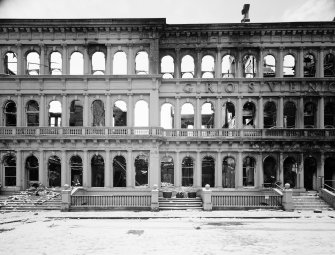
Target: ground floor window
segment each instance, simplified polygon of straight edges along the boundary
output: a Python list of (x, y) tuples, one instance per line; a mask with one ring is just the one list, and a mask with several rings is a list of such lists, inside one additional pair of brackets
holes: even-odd
[(307, 157), (304, 162), (304, 186), (306, 189), (307, 190), (315, 190), (316, 188), (316, 180), (317, 164), (316, 159), (313, 157)]
[(16, 184), (16, 157), (13, 155), (6, 155), (3, 161), (4, 171), (4, 186), (15, 186)]
[(255, 167), (256, 163), (255, 159), (252, 157), (245, 157), (243, 161), (243, 186), (253, 186), (255, 185), (254, 180)]
[(49, 187), (57, 187), (61, 186), (61, 162), (58, 156), (51, 156), (48, 161), (48, 173)]
[(227, 157), (223, 160), (222, 175), (222, 187), (225, 188), (234, 188), (235, 186), (235, 159), (231, 157)]
[(27, 184), (28, 188), (30, 186), (30, 182), (37, 182), (39, 179), (39, 170), (38, 172), (39, 164), (38, 160), (34, 155), (30, 156), (26, 159), (25, 167)]
[(148, 184), (148, 157), (145, 155), (140, 155), (136, 157), (135, 162), (135, 185), (138, 186), (147, 186)]
[(293, 157), (289, 157), (284, 160), (283, 169), (284, 167), (284, 186), (286, 183), (290, 184), (291, 189), (296, 187), (297, 175), (298, 169), (298, 165)]
[(269, 156), (270, 157), (266, 157), (263, 163), (264, 179), (264, 187), (271, 187), (276, 181), (276, 161), (273, 157)]
[(83, 186), (83, 165), (82, 160), (80, 156), (72, 156), (70, 160), (71, 176), (71, 185), (74, 186)]
[(326, 157), (324, 168), (324, 183), (330, 187), (335, 188), (335, 158), (331, 157), (327, 158)]
[(204, 187), (207, 183), (208, 185), (209, 183), (210, 187), (214, 187), (215, 183), (215, 163), (213, 158), (209, 156), (207, 156), (203, 158), (202, 163), (202, 187)]
[(91, 161), (92, 180), (92, 187), (104, 187), (104, 160), (102, 156), (100, 155), (94, 155)]
[(193, 180), (194, 166), (193, 159), (190, 157), (185, 157), (182, 162), (182, 186), (193, 186)]
[(174, 165), (173, 158), (169, 156), (164, 156), (161, 162), (161, 183), (172, 184), (173, 186), (174, 182)]
[(115, 156), (113, 160), (113, 187), (126, 187), (126, 161), (124, 157), (122, 156)]

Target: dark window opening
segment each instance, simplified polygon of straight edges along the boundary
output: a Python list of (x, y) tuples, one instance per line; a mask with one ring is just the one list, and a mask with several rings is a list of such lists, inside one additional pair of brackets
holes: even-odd
[(34, 156), (29, 156), (26, 160), (25, 168), (26, 170), (26, 178), (28, 187), (30, 187), (30, 182), (37, 182), (39, 179), (39, 164), (38, 159)]
[(304, 77), (315, 77), (316, 69), (316, 65), (314, 56), (311, 54), (306, 54), (304, 57)]
[(37, 102), (33, 100), (32, 100), (27, 103), (27, 113), (26, 111), (27, 117), (27, 126), (39, 126), (39, 106)]
[(325, 128), (335, 128), (335, 103), (327, 103), (324, 110), (324, 124)]
[(264, 187), (272, 187), (274, 183), (275, 183), (277, 178), (276, 173), (277, 175), (276, 167), (277, 169), (276, 160), (272, 157), (268, 157), (264, 160), (263, 164), (264, 178)]
[(126, 187), (126, 161), (124, 157), (122, 156), (115, 156), (113, 160), (113, 187)]
[(164, 156), (161, 162), (161, 183), (163, 183), (165, 184), (161, 186), (165, 186), (174, 185), (174, 165), (173, 158), (171, 157), (166, 156), (165, 158)]
[(70, 160), (71, 178), (71, 185), (74, 186), (83, 186), (83, 165), (82, 160), (80, 156), (72, 156)]
[(16, 186), (16, 157), (12, 155), (6, 155), (3, 162), (4, 170), (4, 179), (5, 181), (4, 186)]
[(316, 188), (316, 184), (317, 164), (316, 159), (313, 157), (307, 157), (304, 162), (304, 188), (307, 190), (315, 190)]
[(284, 186), (286, 183), (290, 184), (291, 189), (296, 187), (298, 168), (298, 165), (293, 157), (289, 157), (284, 160), (283, 168), (284, 168)]
[(222, 187), (225, 188), (235, 188), (235, 159), (231, 157), (227, 157), (223, 159), (222, 174)]
[(296, 107), (294, 103), (292, 102), (287, 102), (284, 107), (284, 127), (287, 128), (295, 128), (296, 124), (295, 125), (296, 119)]
[(5, 126), (16, 126), (17, 124), (17, 117), (16, 119), (17, 113), (17, 108), (15, 102), (12, 101), (8, 101), (5, 105), (4, 109), (5, 121)]
[(335, 58), (334, 54), (330, 54), (330, 53), (326, 55), (324, 59), (324, 76), (327, 77), (334, 77), (335, 75)]
[(305, 104), (304, 113), (304, 127), (307, 128), (315, 128), (316, 118), (316, 108), (315, 104), (310, 102)]
[(92, 182), (92, 187), (104, 187), (104, 161), (103, 157), (99, 155), (96, 155), (92, 158), (91, 163)]
[(92, 125), (95, 126), (105, 126), (105, 114), (104, 103), (100, 100), (95, 100), (92, 104), (93, 123)]
[(194, 166), (193, 159), (190, 157), (185, 157), (182, 162), (182, 186), (193, 186), (193, 180)]
[(69, 125), (72, 126), (83, 126), (83, 107), (80, 101), (78, 100), (74, 100), (71, 102), (70, 109), (70, 116)]
[(255, 169), (256, 163), (254, 158), (250, 157), (245, 157), (243, 161), (243, 186), (253, 186), (255, 185), (254, 181)]
[(255, 113), (256, 109), (255, 105), (251, 102), (247, 102), (243, 107), (243, 125), (247, 127), (255, 127)]
[(267, 102), (264, 107), (264, 128), (272, 128), (276, 126), (276, 121), (277, 115), (276, 110), (276, 106), (274, 102)]
[(208, 184), (211, 186), (209, 187), (214, 187), (215, 183), (215, 163), (213, 158), (208, 156), (207, 156), (203, 158), (202, 163), (202, 187), (206, 187), (204, 186)]
[(48, 173), (49, 187), (60, 187), (61, 185), (61, 162), (58, 156), (51, 156), (48, 161)]
[[(335, 188), (335, 159), (334, 157), (330, 157), (325, 160), (324, 171), (324, 183), (330, 187)], [(325, 188), (328, 188), (326, 185)]]
[(135, 185), (138, 186), (147, 186), (148, 184), (148, 157), (145, 155), (140, 155), (136, 157), (135, 162)]
[(229, 102), (227, 102), (227, 103), (223, 105), (222, 112), (223, 118), (223, 124), (222, 128), (235, 128), (235, 108), (233, 103)]

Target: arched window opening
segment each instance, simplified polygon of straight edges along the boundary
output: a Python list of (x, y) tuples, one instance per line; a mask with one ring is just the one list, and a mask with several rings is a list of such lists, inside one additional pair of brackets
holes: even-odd
[(61, 126), (61, 121), (62, 107), (60, 102), (58, 101), (51, 101), (49, 105), (49, 126), (53, 127), (57, 127)]
[(49, 187), (60, 187), (61, 185), (61, 162), (59, 157), (55, 156), (51, 156), (48, 160), (48, 179)]
[(316, 190), (317, 186), (317, 162), (315, 158), (313, 157), (307, 157), (304, 162), (304, 188), (307, 190)]
[(165, 129), (170, 129), (174, 128), (174, 110), (173, 106), (169, 103), (164, 103), (161, 108), (161, 127)]
[(325, 128), (335, 128), (335, 103), (329, 102), (331, 103), (327, 103), (324, 109), (324, 124)]
[(104, 187), (104, 180), (105, 166), (103, 157), (100, 155), (94, 155), (91, 161), (92, 182), (92, 187)]
[(285, 55), (284, 59), (283, 60), (283, 73), (284, 77), (290, 77), (295, 76), (295, 59), (293, 55)]
[(5, 156), (3, 161), (4, 173), (4, 186), (16, 186), (16, 158), (15, 156), (10, 154)]
[(214, 128), (214, 108), (212, 103), (205, 103), (202, 105), (201, 112), (201, 128), (203, 129), (207, 129)]
[(204, 186), (209, 183), (210, 187), (214, 187), (215, 183), (215, 163), (213, 158), (209, 156), (207, 156), (203, 158), (202, 163), (202, 187), (206, 187)]
[(334, 188), (335, 188), (335, 158), (333, 157), (327, 157), (324, 164), (324, 178), (325, 188), (329, 189), (329, 187)]
[(30, 100), (27, 104), (26, 112), (27, 116), (27, 126), (39, 126), (39, 106), (37, 102), (33, 100)]
[(304, 77), (315, 77), (316, 69), (316, 65), (315, 58), (311, 53), (310, 55), (309, 53), (304, 56)]
[(293, 157), (292, 157), (289, 157), (285, 159), (283, 164), (284, 172), (284, 186), (286, 183), (290, 184), (290, 187), (295, 189), (297, 182), (298, 165), (296, 161)]
[(222, 187), (225, 188), (235, 188), (235, 159), (231, 157), (225, 157), (222, 164)]
[(193, 78), (194, 76), (194, 72), (195, 68), (193, 56), (192, 58), (190, 55), (186, 55), (182, 58), (181, 65), (181, 70), (182, 78)]
[(35, 156), (31, 155), (26, 160), (25, 167), (25, 171), (26, 175), (25, 175), (27, 182), (27, 187), (30, 187), (33, 181), (34, 182), (38, 182), (39, 180), (39, 173), (38, 168), (39, 170), (39, 164), (38, 160)]
[(326, 55), (324, 59), (324, 77), (334, 77), (335, 75), (335, 55), (330, 53)]
[(264, 187), (274, 187), (272, 186), (276, 183), (277, 175), (277, 165), (276, 161), (273, 157), (269, 156), (270, 157), (266, 157), (263, 163), (264, 179)]
[(222, 77), (225, 78), (233, 78), (235, 77), (236, 69), (236, 62), (234, 56), (228, 55), (227, 55), (222, 58), (222, 64), (221, 62), (222, 68)]
[(243, 109), (243, 125), (247, 127), (255, 127), (255, 116), (256, 108), (253, 102), (248, 102), (244, 104)]
[(115, 156), (113, 160), (113, 187), (126, 187), (126, 161), (124, 157), (122, 156)]
[(293, 102), (289, 101), (285, 103), (284, 110), (284, 127), (287, 128), (295, 128), (296, 126), (296, 106)]
[(148, 185), (148, 157), (145, 155), (140, 155), (136, 157), (135, 162), (135, 185), (138, 186), (142, 186), (147, 187)]
[(165, 56), (161, 59), (161, 74), (163, 74), (163, 78), (165, 79), (174, 78), (174, 59), (169, 55)]
[(70, 75), (83, 75), (84, 73), (84, 61), (83, 54), (79, 52), (73, 52), (70, 58)]
[(135, 59), (135, 73), (139, 75), (145, 75), (149, 74), (149, 60), (148, 53), (145, 51), (141, 51), (137, 53)]
[(243, 63), (244, 77), (247, 78), (255, 78), (256, 76), (257, 64), (256, 57), (248, 54), (243, 57)]
[(11, 101), (9, 101), (5, 104), (4, 108), (5, 122), (5, 126), (16, 126), (17, 124), (17, 117), (16, 119), (17, 113), (17, 108), (15, 102)]
[(105, 54), (102, 52), (95, 52), (92, 56), (92, 74), (95, 75), (104, 75), (105, 71)]
[(70, 160), (71, 179), (71, 185), (74, 186), (83, 186), (83, 165), (81, 157), (77, 155), (73, 156), (72, 156)]
[(255, 185), (254, 181), (255, 169), (256, 163), (255, 158), (247, 156), (249, 157), (245, 157), (243, 161), (243, 186), (253, 186)]
[(28, 52), (26, 59), (27, 57), (27, 74), (30, 75), (39, 75), (40, 73), (40, 55), (36, 52), (30, 52), (29, 54)]
[(194, 127), (194, 110), (193, 105), (189, 103), (184, 103), (181, 109), (181, 128), (186, 129), (193, 129)]
[(11, 52), (7, 52), (5, 55), (4, 60), (4, 70), (5, 74), (12, 75), (17, 75), (17, 58), (15, 53)]
[(270, 101), (271, 102), (267, 102), (264, 107), (264, 128), (271, 128), (276, 127), (276, 123), (277, 115), (276, 105), (275, 103)]
[(215, 67), (215, 63), (214, 59), (211, 55), (207, 55), (202, 58), (201, 66), (201, 70), (202, 78), (214, 78)]
[(148, 127), (149, 125), (149, 109), (147, 101), (141, 100), (135, 104), (135, 126), (138, 127)]
[(174, 185), (174, 163), (173, 158), (169, 156), (165, 156), (161, 161), (161, 186), (165, 186)]
[(81, 100), (74, 100), (71, 102), (70, 109), (70, 116), (69, 125), (72, 126), (83, 126), (83, 107), (81, 102), (79, 101)]
[(61, 75), (62, 73), (62, 55), (58, 52), (52, 52), (50, 56), (50, 64), (49, 62), (50, 74), (53, 75)]
[(92, 126), (105, 126), (105, 114), (104, 103), (100, 100), (94, 100), (92, 104), (92, 109), (93, 121)]
[(121, 51), (114, 53), (113, 62), (113, 75), (126, 75), (127, 73), (127, 57), (125, 52)]
[(263, 74), (264, 77), (275, 77), (276, 67), (276, 61), (273, 55), (268, 55), (264, 57), (264, 61)]
[(113, 126), (117, 127), (118, 126), (127, 126), (127, 104), (123, 101), (119, 100), (115, 102), (113, 108)]
[(310, 102), (308, 103), (306, 103), (304, 109), (304, 128), (315, 128), (316, 120), (316, 107), (314, 103)]
[(222, 108), (222, 117), (223, 123), (222, 128), (234, 128), (236, 127), (235, 122), (235, 108), (233, 103), (229, 102), (228, 102), (224, 104)]
[(194, 164), (193, 159), (190, 157), (185, 157), (182, 162), (182, 186), (193, 186), (193, 182)]

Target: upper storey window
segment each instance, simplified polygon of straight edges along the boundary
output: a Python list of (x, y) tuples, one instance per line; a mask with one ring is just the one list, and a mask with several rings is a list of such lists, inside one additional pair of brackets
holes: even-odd
[(293, 55), (287, 55), (284, 57), (283, 64), (283, 73), (284, 77), (296, 76), (295, 75), (295, 59)]
[(60, 53), (58, 52), (52, 52), (50, 56), (50, 65), (49, 63), (50, 70), (50, 74), (53, 75), (61, 75), (62, 73), (62, 57)]
[(49, 104), (49, 126), (53, 127), (57, 127), (61, 126), (61, 123), (62, 119), (61, 117), (62, 113), (62, 106), (60, 102), (58, 101), (51, 101)]
[(309, 102), (305, 104), (304, 111), (304, 127), (307, 128), (313, 128), (315, 127), (316, 119), (316, 107), (314, 103), (310, 102)]
[(315, 58), (311, 53), (310, 55), (309, 53), (304, 56), (304, 77), (315, 77), (316, 70), (315, 65)]
[(39, 126), (39, 106), (37, 102), (33, 100), (30, 100), (27, 104), (26, 110), (27, 118), (27, 126)]
[(275, 77), (276, 66), (275, 59), (272, 55), (268, 55), (264, 57), (264, 61), (263, 74), (264, 77)]
[(194, 76), (194, 72), (195, 68), (193, 56), (192, 58), (190, 55), (187, 55), (183, 57), (181, 63), (181, 68), (182, 78), (193, 78)]
[(234, 56), (230, 55), (227, 55), (222, 58), (222, 77), (225, 78), (233, 78), (235, 77), (236, 67), (236, 62)]
[(202, 58), (201, 67), (202, 78), (214, 78), (214, 72), (215, 64), (213, 56), (207, 55)]
[(137, 53), (135, 60), (135, 73), (140, 75), (144, 75), (149, 74), (149, 62), (148, 53), (144, 51), (141, 51)]
[(4, 109), (5, 121), (5, 126), (16, 126), (17, 122), (16, 113), (17, 115), (17, 108), (15, 102), (11, 101), (8, 101), (5, 105)]
[(335, 58), (333, 54), (330, 53), (326, 55), (324, 59), (324, 76), (327, 77), (334, 77), (335, 75)]
[(212, 103), (205, 103), (202, 105), (201, 112), (201, 128), (204, 129), (210, 128), (214, 128), (214, 108)]
[(249, 127), (255, 127), (255, 116), (256, 108), (253, 102), (248, 102), (244, 104), (243, 109), (243, 125)]
[(102, 52), (95, 52), (92, 56), (92, 74), (95, 75), (104, 75), (105, 71), (105, 54)]
[(256, 71), (257, 65), (255, 56), (251, 55), (248, 54), (243, 57), (243, 63), (244, 77), (247, 78), (255, 78), (256, 76)]
[(27, 74), (30, 75), (39, 75), (40, 71), (40, 57), (38, 53), (36, 52), (31, 52), (27, 54)]
[(174, 59), (169, 55), (165, 56), (161, 59), (161, 72), (163, 75), (163, 79), (164, 79), (174, 78)]
[(73, 52), (70, 59), (70, 74), (73, 75), (83, 75), (84, 73), (84, 63), (83, 54), (79, 52)]
[(14, 52), (8, 52), (5, 54), (4, 61), (5, 74), (12, 75), (17, 75), (17, 58)]
[(113, 63), (113, 75), (126, 75), (127, 73), (127, 58), (126, 53), (122, 51), (119, 51), (114, 54)]

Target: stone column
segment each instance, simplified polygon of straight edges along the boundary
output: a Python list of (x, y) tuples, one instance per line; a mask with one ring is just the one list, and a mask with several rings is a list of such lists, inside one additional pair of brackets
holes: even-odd
[(201, 58), (201, 51), (200, 49), (196, 49), (197, 55), (195, 62), (195, 71), (194, 78), (200, 78), (202, 77), (201, 62), (202, 61)]
[(217, 155), (216, 172), (215, 177), (216, 175), (215, 183), (215, 187), (223, 188), (222, 187), (222, 162), (221, 151), (218, 151)]
[(178, 151), (176, 151), (175, 165), (174, 166), (175, 170), (175, 174), (174, 178), (175, 182), (175, 186), (178, 187), (182, 186), (182, 171), (181, 167), (182, 165), (180, 159), (180, 152)]
[(302, 46), (299, 51), (298, 58), (296, 61), (297, 71), (296, 77), (304, 77), (304, 49)]
[(50, 108), (46, 106), (45, 103), (45, 98), (44, 94), (40, 94), (40, 106), (39, 110), (40, 108), (39, 117), (39, 125), (40, 127), (47, 126), (45, 122), (45, 109), (46, 109)]
[(159, 66), (160, 65), (159, 60), (159, 41), (156, 36), (156, 35), (157, 34), (153, 35), (153, 40), (151, 40), (150, 45), (149, 62), (149, 74), (158, 74)]
[(217, 50), (216, 58), (215, 73), (215, 78), (222, 78), (222, 61), (221, 52), (221, 48), (218, 47)]
[(160, 180), (159, 175), (160, 177), (159, 169), (160, 171), (159, 153), (158, 146), (156, 146), (150, 150), (149, 169), (149, 178), (148, 183), (151, 188), (154, 186), (152, 185), (159, 185), (160, 187)]
[(64, 44), (62, 46), (62, 75), (66, 75), (69, 74), (69, 67), (68, 63), (70, 59), (68, 55), (68, 51), (67, 46), (68, 45)]
[(218, 96), (217, 98), (215, 110), (215, 128), (219, 129), (222, 128), (222, 123), (221, 116), (222, 118), (221, 110), (222, 112), (221, 100), (221, 96)]
[(276, 65), (276, 71), (277, 75), (276, 76), (280, 78), (283, 78), (283, 52), (284, 48), (280, 46), (278, 54), (278, 59)]
[(317, 77), (323, 78), (324, 76), (324, 49), (322, 46), (319, 50), (318, 54), (318, 58), (317, 73)]
[(67, 98), (66, 94), (63, 94), (62, 101), (62, 105), (61, 122), (61, 126), (63, 127), (67, 127), (68, 125), (67, 110), (68, 112), (67, 102)]
[[(150, 96), (149, 113), (149, 117), (150, 115), (149, 122), (150, 123), (149, 126), (152, 127), (159, 127), (160, 125), (160, 118), (159, 120), (160, 115), (159, 96), (158, 90), (157, 89), (150, 91)], [(155, 82), (157, 81), (152, 81)]]
[(23, 181), (22, 181), (24, 174), (23, 169), (25, 168), (22, 168), (23, 164), (22, 159), (22, 151), (20, 149), (16, 149), (16, 186), (17, 186), (19, 190), (21, 190), (23, 186)]
[(39, 152), (39, 168), (38, 170), (39, 182), (46, 186), (49, 186), (47, 182), (48, 178), (47, 173), (48, 175), (48, 170), (45, 164), (44, 159), (44, 151), (41, 149)]
[(263, 106), (263, 99), (260, 95), (258, 102), (258, 127), (259, 129), (263, 129), (264, 128), (263, 125), (263, 117), (264, 119), (263, 114), (264, 113)]
[(61, 154), (62, 159), (61, 160), (61, 185), (63, 188), (65, 184), (67, 184), (71, 186), (71, 177), (68, 176), (69, 172), (67, 169), (67, 162), (66, 153), (65, 149), (62, 149)]
[(196, 96), (196, 101), (195, 114), (194, 118), (195, 116), (195, 121), (194, 125), (195, 129), (201, 129), (202, 121), (201, 109), (200, 102), (200, 96)]
[(105, 151), (106, 155), (105, 168), (105, 179), (104, 186), (107, 187), (112, 187), (112, 183), (113, 183), (112, 179), (113, 177), (111, 168), (110, 151), (111, 150), (107, 149)]
[(180, 52), (180, 48), (176, 48), (175, 51), (176, 49), (176, 57), (174, 65), (175, 66), (174, 71), (174, 78), (178, 78), (177, 79), (181, 78), (181, 65)]
[(180, 96), (175, 96), (176, 100), (176, 104), (175, 115), (174, 119), (175, 127), (173, 128), (180, 129), (181, 127), (181, 113), (180, 100)]
[(126, 186), (129, 187), (133, 187), (135, 186), (133, 180), (134, 180), (133, 175), (134, 175), (133, 168), (132, 154), (132, 150), (130, 149), (128, 149), (127, 151), (127, 155), (126, 172)]
[(284, 110), (283, 97), (281, 96), (280, 95), (279, 99), (278, 114), (279, 112), (277, 119), (277, 127), (282, 128), (284, 127)]
[(127, 120), (127, 126), (129, 127), (133, 127), (134, 119), (133, 115), (134, 113), (133, 98), (132, 93), (128, 93), (128, 103)]
[(25, 65), (26, 63), (24, 55), (23, 57), (22, 49), (22, 45), (20, 44), (15, 45), (17, 46), (17, 75), (24, 75), (25, 73)]
[(22, 106), (22, 98), (21, 94), (18, 94), (17, 97), (17, 121), (16, 125), (19, 127), (23, 126), (22, 115), (23, 111), (24, 113), (24, 108)]
[(265, 49), (261, 48), (259, 50), (259, 54), (258, 69), (258, 74), (256, 74), (256, 77), (263, 78), (263, 74), (264, 62), (263, 50)]
[(196, 154), (196, 161), (195, 174), (194, 172), (195, 176), (195, 181), (194, 183), (196, 187), (201, 187), (202, 185), (202, 167), (201, 156), (200, 151), (197, 151)]
[(244, 187), (243, 186), (243, 165), (242, 152), (240, 151), (238, 151), (237, 155), (237, 159), (235, 171), (235, 187), (240, 188)]
[(300, 165), (298, 172), (299, 170), (299, 174), (298, 185), (297, 183), (298, 188), (304, 188), (304, 154), (302, 153), (300, 153)]
[(324, 127), (324, 105), (325, 107), (324, 102), (324, 98), (325, 97), (321, 96), (318, 102), (319, 106), (318, 107), (318, 118), (317, 118), (318, 120), (317, 127), (323, 129)]
[(298, 123), (297, 127), (300, 128), (304, 128), (304, 100), (302, 96), (299, 99), (299, 105), (297, 110), (298, 116), (297, 115), (298, 119)]
[(91, 63), (90, 59), (91, 60), (89, 55), (88, 50), (86, 47), (84, 50), (84, 75), (88, 75), (91, 74), (91, 64), (90, 61)]
[(45, 57), (45, 48), (44, 44), (41, 44), (40, 47), (40, 70), (39, 74), (42, 75), (43, 75), (47, 74), (46, 69), (47, 69), (46, 67), (47, 65)]
[(279, 180), (277, 181), (280, 181), (283, 187), (285, 185), (284, 180), (284, 169), (283, 154), (284, 153), (280, 152), (279, 159)]
[(130, 45), (128, 46), (127, 63), (127, 74), (130, 75), (134, 74), (135, 73), (134, 64), (135, 59), (134, 61), (134, 59), (132, 45)]
[(91, 186), (91, 182), (90, 165), (89, 167), (90, 163), (88, 157), (88, 151), (89, 150), (85, 149), (83, 151), (83, 186), (85, 187), (89, 187)]
[(106, 127), (110, 127), (112, 126), (111, 122), (111, 118), (113, 113), (110, 111), (112, 110), (110, 97), (110, 93), (106, 93), (105, 96), (106, 94), (106, 112), (105, 119)]
[(257, 156), (256, 170), (255, 177), (256, 177), (255, 182), (255, 187), (257, 188), (261, 188), (263, 187), (264, 179), (263, 166), (262, 153), (260, 152)]
[(319, 191), (322, 187), (323, 189), (324, 179), (324, 170), (325, 158), (324, 151), (321, 151), (319, 169), (319, 173), (317, 177), (318, 182), (317, 184), (317, 188)]
[(243, 127), (243, 112), (242, 99), (239, 95), (237, 102), (237, 108), (235, 116), (236, 120), (236, 123), (237, 129), (242, 129)]
[(236, 72), (235, 77), (238, 78), (242, 78), (243, 76), (242, 68), (243, 70), (242, 56), (241, 54), (242, 48), (238, 48), (238, 50), (236, 62)]
[(4, 60), (5, 56), (4, 55), (5, 51), (4, 53), (0, 48), (0, 74), (5, 73), (5, 69)]
[(107, 50), (106, 63), (106, 67), (105, 74), (108, 75), (112, 74), (113, 66), (112, 57), (111, 44), (107, 43), (109, 44), (106, 44)]
[(90, 126), (89, 121), (89, 111), (90, 113), (89, 104), (88, 94), (86, 92), (84, 95), (84, 101), (83, 118), (83, 123), (84, 127), (86, 127)]

